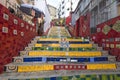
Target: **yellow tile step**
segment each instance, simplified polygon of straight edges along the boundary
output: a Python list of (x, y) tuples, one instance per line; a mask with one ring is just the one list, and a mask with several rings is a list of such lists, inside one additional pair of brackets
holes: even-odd
[[(59, 38), (40, 38), (39, 41), (61, 41), (61, 39)], [(85, 41), (82, 39), (66, 39), (66, 41)]]
[[(70, 44), (69, 46), (73, 48), (79, 48), (77, 47), (82, 48), (89, 48), (93, 47), (92, 44)], [(60, 47), (60, 44), (49, 44), (46, 46), (55, 47)], [(35, 44), (35, 47), (41, 47), (45, 45), (42, 44)]]
[(29, 51), (28, 54), (28, 56), (56, 56), (54, 57), (58, 56), (56, 57), (61, 56), (68, 56), (73, 57), (71, 56), (76, 57), (89, 57), (87, 56), (91, 57), (98, 56), (102, 56), (102, 52), (100, 51), (89, 51), (81, 52), (75, 51), (71, 52), (57, 51)]
[(120, 69), (118, 67), (118, 63), (111, 63), (105, 62), (107, 63), (89, 63), (81, 64), (65, 63), (67, 64), (63, 63), (62, 64), (60, 63), (46, 63), (48, 64), (42, 63), (27, 63), (17, 64), (13, 63), (6, 65), (5, 71), (8, 72), (37, 72), (46, 71), (61, 70), (113, 70)]

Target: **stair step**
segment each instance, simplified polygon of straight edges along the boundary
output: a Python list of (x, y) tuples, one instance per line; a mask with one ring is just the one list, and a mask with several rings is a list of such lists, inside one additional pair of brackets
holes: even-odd
[(103, 48), (101, 47), (97, 47), (98, 52), (99, 51), (103, 51)]
[(28, 47), (34, 47), (35, 44), (30, 43), (29, 42)]
[[(91, 44), (70, 44), (69, 47), (75, 48), (79, 48), (77, 47), (82, 48), (92, 48), (93, 45)], [(60, 47), (62, 45), (58, 44), (46, 44), (48, 45), (40, 44), (36, 43), (35, 46), (36, 47), (38, 47), (48, 46), (53, 47)], [(96, 46), (95, 45), (95, 47), (96, 47)]]
[[(5, 73), (1, 75), (0, 76), (0, 80), (9, 80), (7, 79), (12, 80), (22, 80), (20, 79), (24, 80), (22, 79), (27, 80), (45, 80), (49, 78), (49, 80), (54, 80), (53, 78), (57, 78), (55, 80), (62, 80), (62, 78), (66, 78), (64, 77), (69, 78), (66, 80), (71, 80), (71, 77), (79, 78), (77, 79), (80, 80), (84, 78), (84, 80), (88, 80), (87, 78), (89, 77), (89, 80), (100, 80), (98, 79), (105, 78), (102, 80), (113, 80), (113, 79), (118, 80), (120, 79), (120, 75), (119, 77), (120, 73), (119, 72), (120, 70), (103, 70), (99, 70), (99, 72), (98, 74), (98, 70), (95, 71), (91, 70), (93, 71), (88, 70), (90, 71), (83, 70), (85, 71), (69, 71), (63, 70), (65, 71), (51, 71), (35, 72), (29, 72), (25, 73), (27, 72), (19, 73), (14, 72), (16, 73)], [(111, 79), (107, 77), (111, 77), (112, 79)], [(75, 80), (74, 78), (73, 80)]]
[(98, 47), (98, 44), (92, 44), (93, 47)]
[[(61, 41), (61, 38), (41, 38), (37, 41)], [(90, 41), (87, 39), (74, 39), (66, 38), (66, 41)]]
[(30, 47), (25, 47), (25, 49), (23, 50), (27, 51), (31, 51), (32, 50), (32, 46), (28, 46)]
[[(53, 27), (50, 31), (54, 33), (54, 34), (49, 33), (48, 37), (55, 37), (53, 38), (43, 38), (38, 36), (32, 39), (30, 43), (25, 47), (25, 51), (20, 51), (20, 56), (16, 57), (13, 58), (13, 63), (12, 63), (5, 65), (4, 70), (4, 74), (1, 74), (0, 76), (0, 80), (120, 80), (120, 63), (118, 62), (116, 62), (116, 60), (115, 56), (110, 56), (108, 53), (108, 51), (105, 51), (100, 47), (92, 41), (91, 41), (88, 39), (80, 38), (76, 39), (72, 38), (68, 38), (66, 37), (70, 36), (68, 32), (65, 28), (56, 27), (55, 30)], [(65, 45), (61, 46), (60, 41), (61, 43), (61, 37), (65, 37), (65, 38), (69, 45), (68, 44), (67, 48), (60, 48), (63, 47)]]
[[(28, 47), (25, 47), (25, 50), (29, 50), (27, 51), (34, 50), (55, 50), (57, 51), (64, 50), (62, 51), (66, 50), (66, 48), (59, 47), (51, 47), (47, 45), (40, 45), (43, 47), (34, 47), (35, 44), (28, 44)], [(103, 48), (101, 47), (87, 47), (89, 48), (85, 47), (86, 48), (80, 47), (72, 47), (74, 48), (70, 47), (68, 48), (67, 49), (70, 51), (95, 51), (93, 50), (103, 51)]]
[[(39, 43), (44, 44), (59, 44), (60, 41), (37, 41), (38, 44), (41, 44)], [(89, 44), (89, 41), (69, 41), (69, 44)]]
[[(54, 47), (32, 47), (32, 50), (40, 50), (53, 51), (97, 51), (97, 48), (66, 48)], [(100, 49), (99, 48), (99, 50), (100, 50)]]
[(65, 57), (65, 56), (74, 57), (88, 57), (101, 56), (105, 56), (103, 55), (107, 56), (108, 54), (108, 52), (106, 51), (82, 51), (84, 52), (80, 51), (82, 52), (78, 51), (80, 52), (76, 51), (71, 51), (67, 52), (61, 51), (28, 51), (30, 52), (26, 51), (20, 51), (20, 56), (56, 56), (54, 57), (58, 56), (56, 57), (60, 56)]
[(48, 64), (44, 63), (18, 63), (20, 64), (16, 63), (11, 63), (5, 66), (5, 71), (8, 72), (31, 72), (46, 71), (61, 70), (106, 70), (117, 69), (119, 65), (119, 63), (112, 63), (106, 62), (102, 63), (104, 62), (100, 63), (101, 62), (97, 63), (83, 63), (85, 64), (81, 63), (82, 64), (78, 63), (80, 64), (74, 63), (59, 63), (55, 62), (53, 63), (46, 63)]
[(19, 63), (24, 62), (44, 62), (42, 63), (49, 62), (101, 62), (104, 61), (102, 62), (107, 61), (115, 62), (116, 61), (115, 56), (108, 56), (94, 57), (44, 57), (38, 56), (40, 57), (36, 56), (34, 57), (28, 56), (24, 57), (14, 57), (13, 62)]

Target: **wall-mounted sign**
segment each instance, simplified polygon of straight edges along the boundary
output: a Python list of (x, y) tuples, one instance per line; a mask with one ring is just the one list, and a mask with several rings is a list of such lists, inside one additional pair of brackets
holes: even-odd
[(120, 41), (120, 38), (115, 38), (115, 41)]
[(21, 27), (24, 27), (24, 23), (21, 23)]
[(32, 28), (30, 28), (30, 31), (32, 31)]
[(3, 16), (3, 20), (4, 19), (8, 21), (9, 19), (9, 18), (8, 14), (5, 14), (4, 12)]
[(106, 47), (109, 47), (109, 44), (106, 44)]
[(102, 39), (103, 42), (105, 42), (105, 39)]
[(105, 47), (105, 43), (102, 43), (102, 47)]
[(94, 35), (93, 37), (94, 41), (96, 38)]
[(97, 32), (100, 32), (101, 29), (99, 28), (97, 28)]
[(110, 38), (109, 40), (110, 42), (114, 42), (114, 38)]
[(29, 28), (28, 24), (26, 27), (27, 31)]
[(114, 48), (114, 44), (110, 44), (110, 48)]
[(120, 32), (120, 20), (116, 21), (117, 22), (113, 25), (113, 29), (118, 32)]
[(18, 24), (18, 20), (14, 19), (14, 24)]
[(116, 44), (116, 48), (120, 48), (120, 44)]
[(16, 35), (17, 35), (17, 30), (13, 30), (13, 34)]
[(33, 29), (33, 32), (35, 32), (35, 29)]
[(106, 39), (106, 42), (109, 42), (109, 39)]
[(24, 36), (24, 32), (21, 32), (21, 36)]
[(87, 29), (88, 28), (84, 25), (82, 29), (83, 32), (86, 32)]
[(102, 30), (102, 31), (105, 35), (108, 34), (108, 33), (111, 29), (111, 27), (107, 25), (105, 25)]
[(2, 27), (2, 32), (4, 33), (8, 33), (8, 27)]

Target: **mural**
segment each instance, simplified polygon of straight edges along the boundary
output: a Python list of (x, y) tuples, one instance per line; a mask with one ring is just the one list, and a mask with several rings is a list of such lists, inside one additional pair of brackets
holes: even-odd
[(117, 59), (119, 62), (120, 58), (119, 59), (120, 55), (119, 53), (120, 51), (120, 16), (113, 18), (105, 22), (98, 25), (97, 26), (97, 33), (91, 35), (93, 36), (91, 37), (94, 42), (99, 44), (99, 46), (102, 46), (105, 50), (109, 50), (110, 52), (110, 54), (117, 56)]
[[(36, 29), (35, 25), (32, 25), (16, 16), (10, 13), (8, 9), (0, 4), (0, 54), (1, 52), (0, 57), (0, 74), (4, 69), (3, 70), (4, 65), (5, 65), (10, 62), (12, 61), (12, 57), (17, 56), (20, 50), (22, 50), (29, 42), (33, 37), (37, 35), (35, 31), (36, 31)], [(9, 69), (14, 69), (14, 67), (10, 67)]]

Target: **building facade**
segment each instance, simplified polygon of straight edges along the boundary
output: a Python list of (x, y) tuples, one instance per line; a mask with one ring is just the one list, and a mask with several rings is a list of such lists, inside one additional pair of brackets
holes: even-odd
[(91, 33), (95, 33), (96, 31), (96, 27), (97, 25), (106, 21), (112, 18), (116, 17), (120, 15), (120, 0), (80, 0), (75, 10), (72, 15), (72, 22), (71, 20), (72, 26), (75, 26), (78, 19), (82, 16), (86, 16), (88, 13), (90, 16), (89, 15), (90, 19), (89, 17), (90, 21), (89, 19), (90, 23), (90, 29)]
[(61, 18), (68, 17), (71, 11), (75, 11), (73, 10), (75, 9), (77, 4), (79, 0), (61, 0), (58, 10), (58, 15), (59, 19), (61, 16)]
[(56, 13), (57, 15), (57, 8), (48, 4), (47, 7), (48, 5), (48, 9), (50, 13), (50, 15), (52, 20), (57, 18)]
[(102, 47), (104, 48), (102, 49), (109, 51), (110, 54), (116, 56), (117, 56), (116, 60), (120, 61), (120, 53), (119, 55), (120, 49), (120, 31), (120, 0), (80, 0), (76, 9), (75, 10), (72, 14), (71, 21), (72, 25), (69, 26), (68, 29), (72, 36), (79, 37), (87, 37), (89, 38), (97, 44)]
[(10, 9), (11, 7), (17, 15), (18, 14), (19, 14), (20, 11), (19, 10), (20, 5), (23, 4), (29, 4), (34, 5), (34, 0), (0, 0), (0, 3), (4, 6)]
[(51, 26), (50, 27), (51, 18), (49, 10), (47, 4), (46, 0), (35, 0), (35, 7), (36, 7), (41, 10), (44, 14), (45, 15), (44, 18), (44, 23), (43, 30), (44, 34), (46, 34)]
[(90, 0), (80, 0), (77, 6), (72, 15), (72, 26), (75, 26), (76, 21), (80, 18), (81, 15), (85, 15), (87, 11), (88, 13), (89, 9), (89, 6), (88, 5), (90, 4)]
[(92, 0), (91, 3), (90, 9), (91, 15), (91, 16), (90, 20), (91, 18), (90, 22), (91, 20), (90, 25), (92, 33), (95, 33), (96, 31), (96, 25), (97, 25), (106, 21), (112, 18), (119, 16), (118, 9), (119, 11), (118, 6), (117, 0)]

